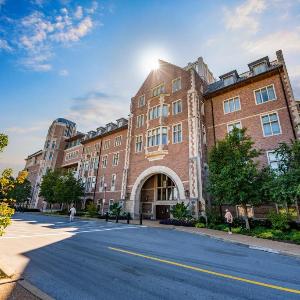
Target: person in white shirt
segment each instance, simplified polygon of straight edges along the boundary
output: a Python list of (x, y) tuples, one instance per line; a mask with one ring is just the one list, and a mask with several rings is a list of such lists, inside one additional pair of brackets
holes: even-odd
[(226, 212), (224, 217), (226, 221), (226, 223), (228, 224), (229, 232), (227, 233), (232, 234), (231, 228), (232, 226), (233, 221), (233, 217), (231, 213), (227, 208), (225, 211)]
[(69, 212), (70, 212), (70, 221), (71, 223), (74, 219), (75, 213), (76, 215), (76, 210), (73, 204), (72, 206)]

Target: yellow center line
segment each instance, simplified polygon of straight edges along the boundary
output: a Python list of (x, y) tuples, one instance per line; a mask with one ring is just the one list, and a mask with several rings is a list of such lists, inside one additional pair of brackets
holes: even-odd
[(155, 257), (142, 254), (122, 249), (118, 248), (111, 247), (107, 247), (111, 250), (131, 255), (144, 258), (150, 260), (159, 262), (175, 266), (200, 272), (213, 275), (216, 276), (230, 279), (248, 283), (251, 284), (265, 287), (278, 290), (292, 293), (296, 294), (300, 294), (300, 290), (293, 289), (266, 283), (248, 279), (240, 277), (234, 276), (228, 274), (212, 271), (205, 269), (188, 265)]

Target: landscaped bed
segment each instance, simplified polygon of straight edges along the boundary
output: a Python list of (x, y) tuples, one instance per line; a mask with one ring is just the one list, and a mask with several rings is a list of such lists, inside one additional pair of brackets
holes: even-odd
[(7, 276), (0, 268), (0, 279), (4, 279), (8, 277)]

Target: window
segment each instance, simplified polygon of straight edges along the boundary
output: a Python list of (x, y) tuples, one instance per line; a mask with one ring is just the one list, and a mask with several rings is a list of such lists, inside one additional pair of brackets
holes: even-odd
[(255, 92), (256, 104), (259, 104), (264, 103), (270, 101), (276, 100), (276, 97), (274, 89), (274, 85), (269, 85), (271, 86), (264, 87), (260, 89), (253, 91)]
[(270, 168), (276, 171), (279, 167), (279, 162), (282, 160), (276, 155), (275, 151), (267, 151), (268, 162), (270, 166)]
[(95, 188), (96, 181), (96, 177), (94, 176), (92, 177), (91, 178), (91, 187), (94, 188)]
[(109, 207), (114, 204), (114, 199), (110, 199), (109, 202)]
[(83, 168), (86, 172), (89, 168), (89, 161), (85, 161), (83, 167)]
[(259, 64), (253, 67), (253, 73), (256, 75), (265, 71), (266, 71), (267, 67), (266, 63), (262, 63), (260, 64)]
[(279, 121), (279, 119), (277, 113), (270, 113), (272, 114), (268, 114), (261, 117), (262, 124), (264, 136), (270, 136), (280, 134), (281, 132)]
[(136, 127), (139, 128), (143, 126), (144, 124), (144, 115), (139, 115), (138, 117), (137, 115), (137, 120)]
[(159, 96), (160, 94), (165, 93), (165, 86), (166, 85), (162, 84), (158, 86), (154, 88), (153, 87), (152, 93), (153, 97)]
[(111, 185), (111, 191), (114, 191), (115, 190), (116, 178), (116, 174), (112, 174)]
[(107, 141), (104, 141), (103, 149), (105, 150), (109, 148), (110, 144), (110, 140), (105, 140)]
[(149, 147), (161, 145), (167, 144), (167, 127), (160, 127), (150, 130), (148, 130), (147, 137), (147, 146)]
[(135, 148), (135, 152), (140, 152), (142, 151), (143, 137), (142, 135), (138, 135), (140, 136), (136, 136)]
[(55, 149), (56, 142), (54, 141), (52, 141), (52, 149)]
[(148, 115), (149, 120), (155, 119), (159, 117), (160, 115), (160, 106), (155, 106), (151, 108), (150, 109)]
[(178, 79), (174, 79), (172, 82), (172, 91), (173, 93), (179, 91), (181, 88), (181, 78), (176, 78)]
[(182, 101), (180, 100), (173, 102), (173, 115), (174, 115), (178, 114), (182, 112)]
[(225, 114), (240, 110), (241, 109), (240, 106), (240, 101), (239, 97), (235, 97), (224, 101), (224, 110)]
[(151, 108), (150, 109), (148, 115), (149, 120), (151, 120), (161, 117), (159, 116), (167, 117), (168, 115), (168, 105), (163, 104), (162, 108), (158, 105)]
[(230, 133), (234, 128), (238, 128), (241, 129), (242, 127), (241, 122), (239, 121), (234, 123), (228, 124), (227, 125), (227, 132)]
[(173, 143), (181, 143), (182, 141), (182, 125), (180, 124), (178, 124), (173, 126)]
[(163, 201), (174, 200), (178, 198), (177, 188), (176, 187), (173, 181), (167, 176), (163, 174), (159, 174), (158, 176), (157, 174), (157, 200), (159, 201)]
[(141, 107), (145, 105), (145, 95), (143, 95), (139, 97), (138, 100), (138, 107)]
[(53, 152), (50, 152), (49, 155), (49, 160), (52, 160), (53, 156)]
[(99, 191), (102, 192), (104, 187), (104, 179), (105, 181), (104, 176), (101, 176), (99, 180)]
[(121, 145), (122, 137), (123, 136), (119, 136), (115, 138), (115, 141), (114, 146), (120, 146)]
[(113, 156), (113, 163), (112, 161), (113, 166), (117, 166), (119, 161), (119, 153), (114, 153)]
[(223, 81), (225, 86), (229, 85), (234, 83), (234, 76), (229, 76), (223, 79)]
[(98, 161), (99, 161), (98, 157), (94, 157), (91, 159), (91, 163), (90, 168), (96, 170), (98, 169)]
[(102, 157), (102, 168), (106, 168), (107, 166), (107, 162), (108, 156), (106, 155)]

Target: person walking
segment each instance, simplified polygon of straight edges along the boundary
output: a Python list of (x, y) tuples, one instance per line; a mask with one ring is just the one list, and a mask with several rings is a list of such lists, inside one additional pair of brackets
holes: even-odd
[(76, 210), (73, 204), (72, 203), (72, 208), (71, 206), (69, 213), (70, 211), (70, 221), (71, 223), (74, 219), (75, 213), (76, 215)]
[(227, 208), (225, 211), (226, 212), (224, 217), (228, 226), (229, 231), (227, 232), (230, 234), (232, 234), (231, 227), (232, 229), (233, 217), (231, 213)]

